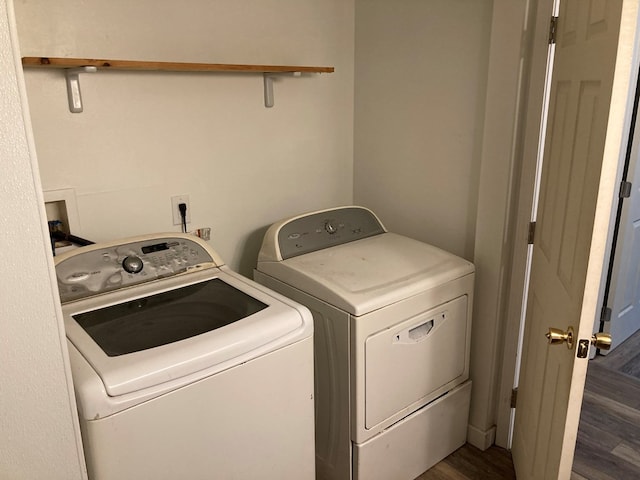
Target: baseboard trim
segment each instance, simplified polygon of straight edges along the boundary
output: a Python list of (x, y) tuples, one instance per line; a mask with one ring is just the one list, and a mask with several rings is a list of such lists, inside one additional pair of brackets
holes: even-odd
[(483, 451), (488, 449), (495, 442), (496, 430), (496, 426), (492, 426), (489, 430), (484, 431), (472, 425), (468, 425), (467, 434), (467, 442)]

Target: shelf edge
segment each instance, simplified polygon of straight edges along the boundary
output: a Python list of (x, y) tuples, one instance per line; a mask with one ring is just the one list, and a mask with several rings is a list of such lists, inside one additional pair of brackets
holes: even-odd
[(22, 57), (23, 67), (47, 68), (55, 68), (60, 69), (93, 66), (98, 69), (113, 70), (154, 71), (195, 72), (231, 72), (276, 73), (298, 72), (309, 73), (334, 73), (334, 67), (305, 66), (258, 65), (223, 64), (178, 62), (165, 62), (121, 60), (41, 57)]

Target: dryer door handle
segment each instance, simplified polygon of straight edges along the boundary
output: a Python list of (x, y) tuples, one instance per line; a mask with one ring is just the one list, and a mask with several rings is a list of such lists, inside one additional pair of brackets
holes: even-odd
[(432, 319), (408, 330), (408, 336), (410, 340), (418, 341), (423, 338), (427, 336), (431, 331), (434, 325), (434, 320)]
[(446, 312), (441, 312), (435, 315), (432, 314), (426, 317), (426, 315), (421, 318), (428, 318), (427, 319), (397, 332), (393, 337), (393, 343), (400, 344), (413, 344), (422, 341), (432, 333), (434, 329), (440, 325), (446, 318)]

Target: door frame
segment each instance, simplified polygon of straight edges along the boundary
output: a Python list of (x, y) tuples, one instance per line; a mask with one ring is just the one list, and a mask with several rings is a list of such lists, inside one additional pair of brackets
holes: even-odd
[[(511, 406), (512, 389), (517, 385), (520, 337), (525, 325), (523, 311), (526, 307), (525, 291), (528, 284), (528, 268), (529, 246), (527, 241), (530, 221), (534, 207), (534, 190), (537, 168), (538, 148), (546, 78), (549, 26), (554, 0), (530, 0), (529, 14), (532, 27), (530, 39), (523, 41), (529, 67), (529, 80), (521, 130), (517, 134), (521, 143), (521, 159), (519, 182), (514, 191), (518, 192), (511, 200), (515, 205), (513, 209), (515, 213), (510, 279), (505, 310), (505, 334), (501, 376), (499, 386), (496, 420), (496, 445), (510, 449), (514, 412)], [(627, 141), (632, 117), (636, 84), (640, 62), (640, 33), (638, 28), (635, 32), (630, 86), (623, 105), (618, 105), (618, 111), (625, 110), (623, 139)], [(611, 254), (613, 232), (615, 225), (617, 199), (613, 197), (607, 213), (609, 226), (606, 243), (603, 247), (603, 263), (607, 262)], [(622, 147), (613, 181), (615, 186), (619, 184), (623, 174), (625, 149)], [(599, 281), (596, 304), (602, 306), (606, 276), (604, 272)], [(584, 338), (585, 332), (577, 332)]]
[(528, 67), (528, 85), (522, 114), (523, 118), (520, 131), (516, 133), (520, 147), (519, 152), (521, 157), (520, 170), (513, 196), (510, 200), (514, 205), (513, 210), (515, 218), (511, 222), (514, 230), (512, 241), (512, 253), (505, 311), (505, 336), (501, 375), (500, 379), (496, 420), (496, 445), (509, 449), (511, 445), (511, 436), (514, 414), (511, 404), (512, 391), (514, 387), (519, 363), (519, 347), (524, 326), (524, 312), (526, 305), (524, 294), (527, 288), (530, 256), (530, 246), (528, 242), (529, 231), (533, 210), (534, 191), (537, 173), (539, 139), (540, 135), (549, 56), (549, 34), (550, 20), (553, 13), (555, 0), (532, 0), (529, 5), (527, 29), (528, 33), (523, 40), (524, 57)]

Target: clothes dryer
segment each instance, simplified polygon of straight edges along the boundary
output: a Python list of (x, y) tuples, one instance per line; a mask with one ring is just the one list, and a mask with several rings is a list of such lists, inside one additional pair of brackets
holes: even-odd
[(249, 479), (314, 479), (314, 461), (312, 316), (304, 307), (230, 270), (215, 251), (197, 237), (180, 234), (158, 234), (83, 247), (56, 257), (56, 268), (89, 479)]
[(474, 277), (474, 266), (470, 262), (430, 245), (387, 231), (373, 212), (362, 207), (350, 206), (309, 213), (281, 221), (271, 226), (265, 235), (254, 275), (256, 281), (308, 307), (314, 316), (316, 427), (316, 457), (317, 479), (395, 480), (413, 479), (465, 443), (470, 399), (469, 356)]

